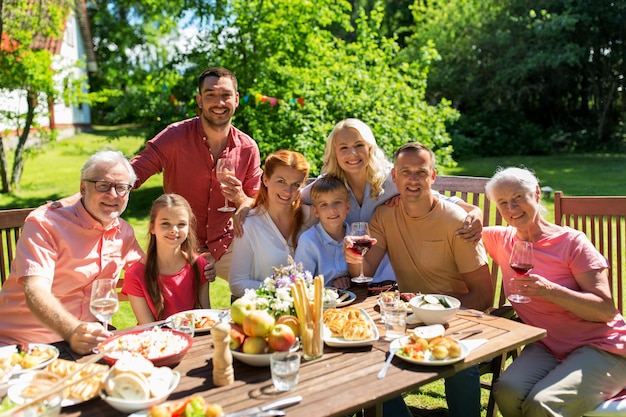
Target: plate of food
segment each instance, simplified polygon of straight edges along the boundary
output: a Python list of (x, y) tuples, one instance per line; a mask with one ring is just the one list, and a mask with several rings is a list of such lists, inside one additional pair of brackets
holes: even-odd
[(31, 343), (24, 348), (14, 345), (0, 347), (0, 383), (6, 382), (10, 377), (23, 374), (30, 371), (44, 368), (59, 356), (59, 351), (54, 345)]
[(195, 333), (203, 333), (210, 332), (210, 329), (219, 321), (223, 318), (226, 321), (231, 320), (228, 311), (225, 316), (219, 316), (227, 310), (209, 309), (195, 309), (181, 312), (172, 315), (167, 318), (166, 322), (170, 328), (171, 324), (176, 316), (183, 315), (188, 316), (192, 315), (194, 317), (195, 329)]
[(356, 296), (353, 292), (346, 290), (337, 290), (338, 298), (336, 303), (336, 307), (343, 307), (348, 305), (352, 303), (356, 300)]
[(429, 340), (412, 334), (391, 341), (390, 348), (398, 348), (396, 356), (408, 362), (421, 365), (434, 366), (441, 366), (455, 363), (461, 361), (469, 354), (470, 350), (469, 346), (464, 342), (448, 336), (439, 336)]
[[(25, 389), (39, 384), (39, 380), (56, 383), (66, 377), (80, 369), (78, 373), (72, 377), (71, 381), (77, 381), (77, 383), (73, 384), (67, 389), (63, 391), (63, 398), (61, 402), (61, 407), (67, 407), (82, 403), (96, 397), (101, 388), (102, 382), (109, 370), (109, 366), (96, 363), (91, 363), (86, 365), (73, 361), (56, 358), (44, 368), (34, 372), (26, 373), (13, 380), (9, 384), (9, 388), (8, 395), (16, 398), (20, 396)], [(78, 382), (82, 377), (87, 377), (92, 374), (93, 376)]]
[(193, 343), (193, 338), (189, 334), (172, 329), (166, 328), (155, 327), (147, 329), (139, 329), (117, 334), (108, 338), (99, 347), (105, 351), (104, 359), (109, 365), (113, 365), (120, 358), (129, 352), (141, 355), (152, 362), (156, 366), (168, 366), (172, 367), (178, 364), (186, 353), (191, 347)]
[(373, 320), (363, 309), (353, 307), (349, 307), (344, 309), (328, 309), (324, 311), (323, 316), (324, 325), (323, 334), (324, 341), (328, 346), (335, 347), (358, 347), (371, 345), (379, 339), (379, 332)]

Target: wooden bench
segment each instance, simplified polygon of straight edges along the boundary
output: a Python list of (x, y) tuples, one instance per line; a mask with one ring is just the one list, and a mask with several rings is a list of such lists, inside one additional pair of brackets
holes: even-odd
[(15, 256), (17, 242), (21, 233), (22, 227), (26, 218), (34, 209), (32, 208), (25, 208), (21, 209), (16, 209), (0, 210), (0, 285), (3, 285), (10, 273), (10, 264)]
[[(609, 265), (608, 272), (609, 283), (615, 300), (616, 306), (623, 315), (625, 314), (626, 302), (624, 298), (624, 280), (626, 276), (626, 256), (624, 252), (626, 248), (626, 197), (620, 196), (564, 196), (562, 191), (556, 191), (554, 200), (555, 220), (556, 224), (570, 227), (583, 232), (606, 259)], [(606, 401), (591, 412), (584, 415), (588, 416), (602, 415), (624, 415), (624, 403), (626, 403), (626, 389), (612, 399)]]

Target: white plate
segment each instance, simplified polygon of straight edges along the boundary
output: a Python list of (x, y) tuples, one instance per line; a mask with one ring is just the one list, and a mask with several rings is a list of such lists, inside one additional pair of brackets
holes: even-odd
[[(193, 310), (189, 310), (177, 313), (170, 316), (166, 319), (166, 323), (170, 328), (174, 316), (180, 315), (193, 314), (195, 318), (196, 327), (203, 318), (207, 317), (217, 322), (219, 316), (224, 310), (210, 309), (195, 309)], [(195, 333), (203, 333), (210, 332), (211, 327), (205, 328), (195, 328)], [(230, 312), (222, 319), (228, 321), (230, 320)]]
[[(28, 372), (34, 370), (41, 369), (45, 367), (59, 356), (59, 350), (54, 346), (46, 344), (30, 343), (29, 348), (50, 349), (53, 351), (53, 357), (33, 367), (29, 368), (23, 368), (17, 364), (15, 367), (10, 373), (13, 376), (20, 375)], [(0, 358), (6, 357), (18, 351), (17, 345), (10, 345), (8, 346), (0, 347)]]
[(341, 337), (335, 337), (331, 336), (330, 330), (324, 325), (323, 332), (323, 338), (326, 345), (333, 347), (355, 347), (368, 346), (372, 344), (379, 339), (379, 333), (377, 328), (374, 322), (364, 309), (359, 309), (366, 319), (372, 330), (373, 336), (369, 339), (354, 341), (348, 341)]
[[(451, 364), (458, 362), (462, 360), (469, 354), (470, 350), (469, 346), (463, 341), (459, 341), (461, 348), (461, 356), (454, 358), (448, 358), (441, 360), (436, 359), (432, 357), (430, 351), (426, 351), (424, 360), (419, 360), (404, 356), (400, 354), (400, 350), (396, 355), (397, 357), (408, 362), (421, 365), (436, 366), (441, 366)], [(409, 337), (410, 336), (406, 336), (401, 338), (393, 340), (390, 345), (390, 349), (395, 347), (400, 348), (408, 341)]]
[(348, 298), (347, 298), (343, 301), (336, 304), (336, 307), (343, 307), (348, 305), (352, 303), (356, 300), (356, 296), (353, 292), (346, 290), (337, 290), (339, 297), (347, 293), (348, 294)]

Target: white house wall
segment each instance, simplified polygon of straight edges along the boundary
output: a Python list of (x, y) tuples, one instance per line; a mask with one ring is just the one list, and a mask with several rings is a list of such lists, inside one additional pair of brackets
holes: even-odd
[[(53, 59), (53, 68), (57, 71), (54, 77), (59, 95), (55, 101), (53, 110), (55, 127), (58, 131), (60, 138), (72, 135), (91, 126), (91, 118), (90, 107), (86, 104), (76, 106), (68, 103), (64, 103), (63, 99), (60, 93), (63, 89), (64, 78), (71, 72), (76, 77), (83, 77), (87, 83), (87, 71), (84, 64), (76, 67), (76, 62), (85, 62), (85, 42), (81, 35), (79, 24), (73, 11), (66, 21), (66, 29), (60, 51)], [(23, 115), (27, 112), (26, 94), (25, 90), (10, 91), (6, 90), (0, 90), (0, 110), (16, 112)], [(50, 128), (50, 119), (46, 99), (43, 95), (39, 98), (35, 121), (43, 128)], [(8, 123), (0, 117), (0, 129), (6, 138), (8, 132), (14, 134), (17, 126)], [(83, 88), (87, 93), (87, 84)]]

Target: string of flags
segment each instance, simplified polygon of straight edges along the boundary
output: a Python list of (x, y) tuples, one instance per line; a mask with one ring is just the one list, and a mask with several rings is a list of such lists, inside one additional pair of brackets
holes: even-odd
[[(247, 94), (242, 98), (243, 102), (249, 104), (253, 105), (257, 105), (263, 103), (269, 103), (272, 108), (277, 104), (283, 104), (285, 101), (282, 99), (266, 96), (259, 93), (254, 94)], [(296, 103), (303, 108), (305, 99), (304, 97), (299, 97), (297, 98), (293, 98), (288, 101), (290, 103)]]
[[(269, 103), (270, 107), (272, 108), (279, 104), (279, 105), (284, 104), (285, 100), (273, 97), (266, 96), (259, 93), (254, 94), (247, 94), (241, 99), (245, 103), (253, 106), (265, 103)], [(170, 93), (169, 97), (169, 101), (174, 105), (182, 109), (184, 113), (185, 104), (177, 99), (174, 95)], [(288, 103), (297, 103), (301, 108), (304, 107), (305, 98), (303, 97), (291, 98), (293, 99), (288, 100)]]

